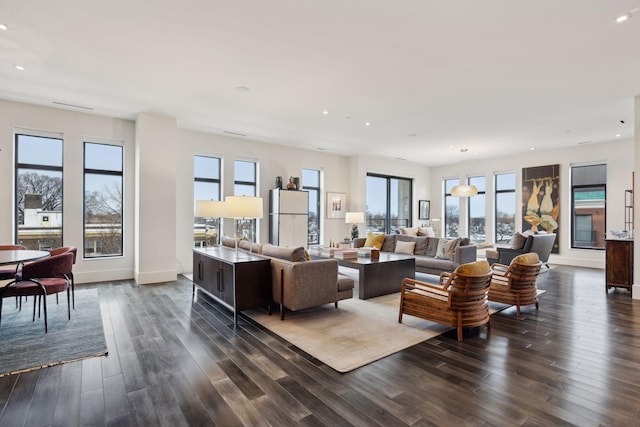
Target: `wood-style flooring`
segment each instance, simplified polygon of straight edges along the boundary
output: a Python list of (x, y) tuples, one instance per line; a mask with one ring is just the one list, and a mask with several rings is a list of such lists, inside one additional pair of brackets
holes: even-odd
[(632, 300), (626, 290), (605, 291), (603, 270), (559, 267), (540, 274), (538, 287), (547, 291), (540, 299), (539, 313), (532, 306), (523, 308), (524, 320), (517, 319), (513, 308), (492, 316), (491, 329), (468, 330), (463, 342), (456, 341), (455, 330), (346, 374), (339, 374), (241, 316), (239, 325), (234, 327), (230, 313), (221, 306), (191, 301), (191, 283), (184, 278), (167, 284), (138, 286), (128, 281), (84, 285), (99, 289), (103, 319), (110, 355), (0, 378), (0, 426), (142, 425), (149, 426), (215, 425), (220, 426), (436, 426), (551, 426), (631, 426), (640, 424), (640, 301)]

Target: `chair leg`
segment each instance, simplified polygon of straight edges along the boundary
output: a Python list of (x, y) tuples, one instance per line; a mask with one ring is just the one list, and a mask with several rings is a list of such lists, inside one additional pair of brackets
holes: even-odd
[(47, 313), (47, 308), (46, 295), (45, 293), (43, 300), (44, 314), (45, 332), (46, 333), (48, 333)]
[(71, 304), (70, 294), (70, 290), (68, 286), (67, 290), (68, 314), (68, 318), (70, 321)]
[(72, 306), (74, 310), (75, 308), (75, 287), (74, 276), (72, 272), (70, 274), (71, 284), (71, 288)]
[(3, 299), (4, 299), (1, 294), (0, 297), (0, 325), (1, 323), (1, 317), (2, 309)]
[(457, 315), (458, 315), (457, 337), (458, 341), (463, 341), (462, 319), (462, 312), (458, 311)]
[(334, 305), (335, 303), (335, 308), (338, 308), (338, 301), (335, 301)]
[[(32, 298), (34, 299), (33, 308), (33, 317), (32, 321), (35, 321), (35, 315), (36, 303), (39, 299), (35, 296)], [(38, 306), (39, 308), (39, 303)]]

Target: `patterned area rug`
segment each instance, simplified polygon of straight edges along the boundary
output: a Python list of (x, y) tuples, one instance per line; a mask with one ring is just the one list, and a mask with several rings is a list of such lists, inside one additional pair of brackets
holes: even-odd
[(75, 310), (71, 309), (71, 320), (68, 320), (66, 294), (60, 294), (60, 303), (56, 304), (54, 295), (47, 298), (48, 318), (48, 334), (44, 329), (44, 314), (32, 321), (33, 300), (29, 298), (28, 302), (23, 302), (22, 310), (15, 309), (15, 298), (6, 298), (3, 302), (2, 317), (0, 327), (0, 376), (33, 370), (92, 357), (106, 355), (108, 350), (105, 339), (97, 290), (75, 290)]

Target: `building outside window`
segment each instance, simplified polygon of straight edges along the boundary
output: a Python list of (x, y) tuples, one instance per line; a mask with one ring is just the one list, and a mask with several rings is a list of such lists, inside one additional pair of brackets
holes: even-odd
[(495, 174), (495, 243), (508, 243), (515, 233), (516, 195), (516, 177), (515, 173)]
[(478, 176), (476, 177), (470, 177), (468, 180), (469, 185), (475, 186), (478, 190), (478, 194), (468, 198), (469, 203), (468, 216), (468, 235), (471, 241), (478, 242), (482, 242), (486, 241), (486, 178), (483, 176)]
[[(221, 201), (221, 158), (198, 155), (194, 155), (194, 213), (197, 200), (206, 200)], [(221, 219), (217, 218), (210, 218), (194, 217), (194, 244), (196, 247), (211, 246), (218, 242), (218, 232)]]
[[(234, 165), (234, 196), (250, 196), (255, 197), (257, 194), (257, 163), (252, 161), (235, 160)], [(240, 237), (253, 242), (257, 232), (256, 219), (248, 219), (246, 220), (237, 220), (237, 231)]]
[(452, 196), (451, 191), (454, 186), (459, 185), (459, 179), (444, 179), (444, 203), (445, 209), (444, 222), (445, 238), (454, 238), (459, 237), (460, 215), (460, 198), (456, 196)]
[(16, 133), (15, 138), (16, 147), (15, 172), (15, 214), (16, 232), (15, 241), (29, 249), (46, 250), (62, 246), (63, 238), (63, 142), (62, 137), (49, 137)]
[(571, 168), (572, 208), (572, 224), (571, 247), (582, 249), (604, 249), (606, 233), (606, 164), (584, 166), (575, 166)]
[(367, 232), (399, 233), (400, 228), (410, 227), (412, 223), (412, 179), (373, 174), (367, 174), (366, 189), (366, 222)]
[(91, 258), (123, 255), (123, 147), (119, 145), (85, 142), (84, 149), (84, 258)]
[(308, 228), (308, 244), (311, 245), (319, 244), (320, 232), (320, 205), (321, 199), (320, 174), (320, 170), (310, 169), (302, 169), (302, 189), (309, 192), (309, 205)]

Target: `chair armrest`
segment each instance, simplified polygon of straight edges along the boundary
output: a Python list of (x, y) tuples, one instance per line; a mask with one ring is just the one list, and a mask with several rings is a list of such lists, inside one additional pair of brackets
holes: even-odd
[(441, 286), (432, 284), (409, 278), (405, 278), (402, 282), (401, 292), (403, 295), (407, 292), (411, 291), (427, 298), (432, 298), (442, 302), (445, 302), (447, 306), (451, 306), (451, 292), (442, 288)]
[(455, 250), (454, 258), (454, 262), (461, 264), (473, 262), (477, 261), (477, 247), (474, 245), (467, 245), (463, 246), (457, 246)]

